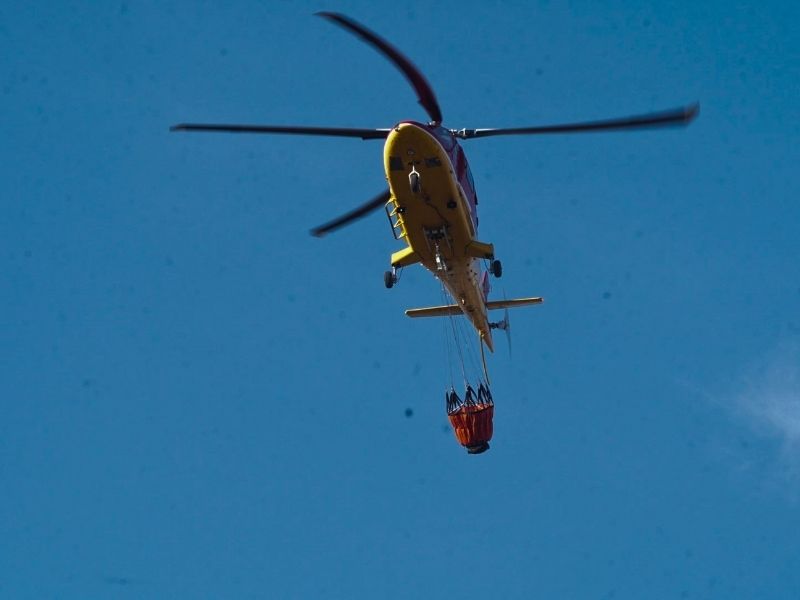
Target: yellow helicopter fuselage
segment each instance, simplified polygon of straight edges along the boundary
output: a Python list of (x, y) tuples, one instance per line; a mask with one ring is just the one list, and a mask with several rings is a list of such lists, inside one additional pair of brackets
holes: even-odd
[(389, 132), (384, 147), (384, 165), (391, 195), (386, 207), (397, 239), (406, 242), (407, 247), (392, 254), (391, 265), (397, 269), (419, 262), (439, 279), (491, 351), (493, 346), (486, 302), (489, 289), (488, 274), (481, 267), (481, 261), (494, 259), (493, 245), (477, 241), (477, 199), (465, 155), (450, 131), (444, 128), (403, 121)]

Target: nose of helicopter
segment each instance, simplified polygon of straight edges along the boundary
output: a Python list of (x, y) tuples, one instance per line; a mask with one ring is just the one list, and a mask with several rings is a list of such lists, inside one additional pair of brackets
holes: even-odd
[(390, 131), (387, 137), (387, 143), (391, 140), (404, 139), (409, 137), (416, 138), (421, 135), (428, 137), (436, 141), (447, 152), (451, 151), (456, 142), (454, 135), (450, 130), (438, 125), (426, 124), (414, 121), (402, 121), (394, 126)]
[(414, 145), (421, 137), (426, 137), (430, 134), (427, 129), (423, 124), (415, 122), (400, 122), (391, 129), (386, 139), (386, 144), (396, 147), (403, 144), (407, 145), (406, 152), (410, 157), (415, 154), (408, 154), (408, 150), (415, 150)]
[(438, 166), (447, 158), (455, 143), (452, 133), (448, 130), (441, 127), (428, 125), (412, 121), (405, 121), (397, 124), (388, 133), (384, 148), (384, 165), (387, 173), (390, 177), (392, 172), (406, 171), (408, 166), (423, 164), (427, 160)]

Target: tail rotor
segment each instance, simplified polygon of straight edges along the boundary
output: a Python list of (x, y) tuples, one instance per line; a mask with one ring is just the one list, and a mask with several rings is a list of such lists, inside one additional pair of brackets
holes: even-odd
[(512, 346), (511, 329), (509, 313), (508, 308), (505, 308), (504, 312), (504, 316), (503, 320), (494, 323), (490, 323), (490, 327), (493, 329), (498, 329), (504, 331), (506, 335), (508, 346), (509, 352), (509, 356), (512, 356)]

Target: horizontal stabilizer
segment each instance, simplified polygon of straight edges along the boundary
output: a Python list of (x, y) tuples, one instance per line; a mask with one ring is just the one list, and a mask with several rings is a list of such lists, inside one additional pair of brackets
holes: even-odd
[(429, 307), (425, 308), (407, 309), (405, 312), (406, 315), (413, 318), (426, 317), (433, 317), (457, 315), (461, 314), (462, 311), (458, 305), (445, 305), (443, 306)]
[[(406, 315), (413, 318), (459, 315), (462, 311), (457, 304), (432, 307), (411, 309), (405, 311)], [(543, 302), (543, 298), (538, 297), (493, 301), (487, 302), (486, 307), (490, 310), (510, 308), (528, 305), (538, 304)]]
[(505, 300), (487, 302), (487, 308), (491, 310), (507, 308), (511, 308), (528, 305), (539, 304), (543, 302), (543, 297), (530, 297), (528, 298), (524, 298)]

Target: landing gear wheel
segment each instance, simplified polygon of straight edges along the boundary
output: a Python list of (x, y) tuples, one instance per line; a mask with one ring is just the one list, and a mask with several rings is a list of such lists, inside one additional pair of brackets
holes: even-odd
[(384, 274), (384, 283), (386, 288), (388, 289), (392, 288), (395, 282), (396, 282), (396, 278), (395, 274), (391, 271), (386, 271)]
[(502, 263), (498, 260), (494, 260), (491, 264), (491, 272), (496, 278), (500, 278), (502, 275)]
[(421, 191), (420, 179), (420, 175), (417, 171), (412, 171), (409, 175), (409, 180), (410, 186), (412, 193), (417, 194)]

